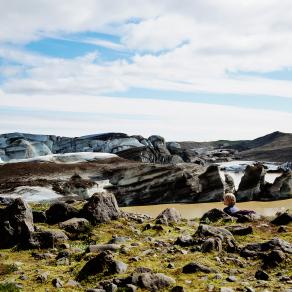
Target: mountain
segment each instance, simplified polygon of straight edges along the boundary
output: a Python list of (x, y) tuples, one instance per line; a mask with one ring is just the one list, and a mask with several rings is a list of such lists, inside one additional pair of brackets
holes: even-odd
[(292, 133), (284, 133), (277, 131), (272, 133), (271, 133), (253, 140), (238, 140), (236, 141), (222, 140), (207, 142), (197, 142), (191, 141), (179, 142), (183, 149), (194, 149), (203, 148), (216, 149), (221, 148), (238, 150), (240, 159), (268, 161), (281, 162), (292, 161)]

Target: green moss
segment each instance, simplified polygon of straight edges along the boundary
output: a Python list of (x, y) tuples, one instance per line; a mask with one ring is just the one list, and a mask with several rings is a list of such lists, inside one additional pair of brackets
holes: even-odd
[(0, 292), (4, 291), (7, 292), (17, 292), (21, 290), (15, 285), (17, 284), (11, 283), (5, 283), (1, 284), (0, 282)]

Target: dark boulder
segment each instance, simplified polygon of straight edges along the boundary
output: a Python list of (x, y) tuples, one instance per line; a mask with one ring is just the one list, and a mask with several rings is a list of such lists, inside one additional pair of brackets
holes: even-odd
[(230, 231), (233, 235), (238, 235), (242, 236), (250, 234), (254, 233), (253, 232), (252, 226), (242, 226), (238, 225), (240, 226), (227, 226), (226, 229)]
[(217, 208), (214, 208), (208, 211), (201, 217), (200, 222), (203, 223), (216, 222), (220, 220), (228, 221), (232, 221), (233, 219), (233, 218), (221, 210)]
[(103, 273), (106, 275), (109, 275), (125, 273), (127, 269), (127, 265), (125, 263), (118, 261), (114, 260), (114, 259), (111, 253), (107, 252), (102, 252), (87, 262), (80, 271), (77, 277), (77, 281), (81, 281), (91, 276)]
[(241, 256), (246, 258), (249, 257), (254, 257), (256, 258), (265, 256), (267, 253), (273, 250), (280, 250), (288, 254), (292, 254), (292, 244), (276, 237), (271, 240), (267, 241), (263, 243), (255, 243), (249, 244), (242, 248), (241, 253), (240, 251)]
[(253, 200), (258, 198), (265, 183), (265, 177), (266, 171), (263, 165), (261, 164), (257, 164), (253, 165), (248, 165), (245, 170), (244, 174), (239, 185), (237, 192), (236, 197), (238, 201), (248, 201)]
[(284, 252), (280, 250), (274, 249), (276, 250), (273, 250), (269, 253), (268, 254), (263, 256), (263, 266), (266, 268), (272, 268), (277, 266), (286, 259), (286, 256)]
[(186, 274), (196, 273), (197, 272), (209, 273), (213, 273), (217, 272), (213, 269), (199, 263), (191, 262), (183, 267), (182, 272)]
[(110, 193), (95, 193), (84, 206), (82, 210), (81, 211), (82, 216), (88, 220), (93, 224), (95, 224), (107, 222), (111, 220), (117, 219), (121, 216), (116, 199), (114, 195)]
[(271, 221), (272, 224), (277, 225), (287, 225), (292, 222), (292, 212), (288, 210), (285, 212), (281, 213), (276, 216), (276, 218)]
[(269, 275), (264, 271), (262, 270), (258, 270), (257, 272), (256, 270), (255, 277), (257, 280), (262, 280), (267, 281), (269, 279)]
[(33, 222), (36, 223), (46, 223), (47, 219), (45, 211), (40, 211), (34, 210), (32, 211), (33, 215)]
[(16, 245), (25, 245), (30, 239), (31, 235), (34, 231), (32, 210), (27, 203), (20, 198), (18, 198), (13, 201), (14, 202), (5, 208), (0, 210), (0, 248), (8, 248), (12, 247)]
[(66, 221), (67, 220), (75, 217), (79, 217), (79, 212), (77, 209), (66, 203), (60, 202), (56, 203), (55, 203), (52, 205), (50, 207), (46, 212), (47, 222), (49, 224), (54, 224)]
[(178, 237), (175, 242), (174, 244), (177, 245), (184, 247), (186, 247), (194, 245), (195, 242), (193, 237), (189, 235), (181, 235), (183, 236)]

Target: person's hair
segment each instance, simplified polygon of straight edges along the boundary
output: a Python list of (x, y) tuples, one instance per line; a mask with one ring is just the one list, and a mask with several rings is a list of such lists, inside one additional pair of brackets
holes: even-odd
[(236, 202), (236, 198), (234, 194), (230, 193), (226, 193), (223, 197), (224, 201), (225, 202), (229, 205), (227, 206), (234, 205)]

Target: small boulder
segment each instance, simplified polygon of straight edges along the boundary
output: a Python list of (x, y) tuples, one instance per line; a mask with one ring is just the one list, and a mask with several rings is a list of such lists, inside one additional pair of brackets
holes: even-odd
[(224, 228), (217, 227), (203, 224), (200, 224), (195, 234), (195, 237), (218, 237), (222, 239), (230, 238), (234, 240), (234, 238), (231, 232)]
[(245, 235), (252, 234), (253, 232), (252, 226), (227, 226), (226, 229), (228, 230), (234, 235), (244, 236)]
[(208, 267), (204, 265), (198, 263), (192, 262), (183, 267), (182, 272), (186, 274), (197, 273), (195, 272), (211, 273), (216, 272), (215, 270)]
[(49, 224), (54, 224), (58, 223), (63, 222), (72, 218), (77, 217), (78, 217), (79, 212), (77, 209), (66, 203), (60, 202), (56, 203), (55, 203), (52, 205), (50, 207), (46, 212), (47, 222)]
[(68, 240), (68, 238), (65, 233), (59, 230), (48, 230), (44, 231), (40, 231), (32, 233), (32, 235), (30, 239), (27, 247), (30, 248), (42, 248), (40, 249), (54, 248), (61, 245), (63, 243)]
[(214, 251), (222, 252), (222, 242), (220, 238), (216, 237), (217, 238), (209, 238), (204, 241), (202, 245), (201, 250), (204, 253)]
[(153, 291), (157, 291), (162, 290), (166, 288), (175, 284), (175, 280), (172, 278), (165, 275), (161, 273), (157, 273), (148, 272), (144, 273), (134, 273), (132, 276), (132, 284), (133, 284), (141, 288), (148, 289), (146, 290)]
[(265, 268), (272, 268), (277, 266), (282, 262), (285, 260), (286, 256), (284, 252), (280, 250), (274, 249), (276, 250), (273, 250), (269, 253), (263, 257), (263, 263)]
[(120, 213), (115, 196), (113, 194), (107, 193), (95, 193), (84, 206), (81, 212), (82, 215), (93, 224), (103, 223), (112, 220), (116, 219), (120, 217)]
[(278, 215), (277, 216), (276, 218), (271, 221), (272, 224), (277, 225), (287, 225), (292, 222), (292, 212), (288, 210), (287, 211), (282, 213)]
[(262, 257), (268, 252), (272, 251), (273, 250), (280, 250), (284, 252), (285, 253), (292, 254), (292, 244), (276, 237), (271, 240), (261, 243), (255, 243), (249, 244), (242, 248), (241, 252), (240, 253), (241, 256), (247, 258), (247, 257), (251, 257), (255, 258)]
[(52, 285), (56, 288), (62, 288), (64, 284), (63, 283), (59, 278), (54, 278), (52, 281)]
[(164, 224), (166, 225), (174, 223), (179, 223), (181, 220), (181, 214), (174, 208), (167, 208), (158, 215), (156, 219), (156, 223), (159, 224)]
[(87, 277), (103, 273), (107, 275), (111, 275), (116, 274), (125, 273), (127, 269), (127, 265), (125, 263), (118, 261), (114, 260), (112, 254), (108, 252), (102, 252), (87, 262), (83, 267), (79, 273), (77, 277), (77, 281), (81, 281), (87, 278)]
[(45, 211), (40, 211), (34, 210), (32, 211), (33, 215), (33, 222), (36, 223), (46, 223), (47, 220)]
[(203, 223), (216, 222), (220, 220), (228, 221), (232, 221), (233, 219), (233, 218), (221, 210), (217, 208), (213, 208), (215, 209), (212, 209), (207, 212), (201, 217), (200, 222)]
[(194, 240), (192, 236), (188, 235), (183, 235), (179, 237), (178, 237), (175, 242), (174, 244), (177, 245), (184, 247), (192, 246), (194, 244)]
[(256, 270), (255, 277), (257, 280), (262, 280), (267, 281), (269, 278), (269, 276), (265, 271), (259, 270), (257, 272)]
[(97, 253), (105, 251), (114, 251), (112, 252), (118, 251), (121, 247), (121, 245), (115, 244), (98, 244), (94, 245), (89, 245), (87, 251), (93, 253)]
[(88, 220), (83, 218), (72, 218), (63, 222), (59, 223), (59, 227), (66, 230), (67, 232), (72, 233), (82, 233), (88, 231), (89, 229), (90, 224)]

